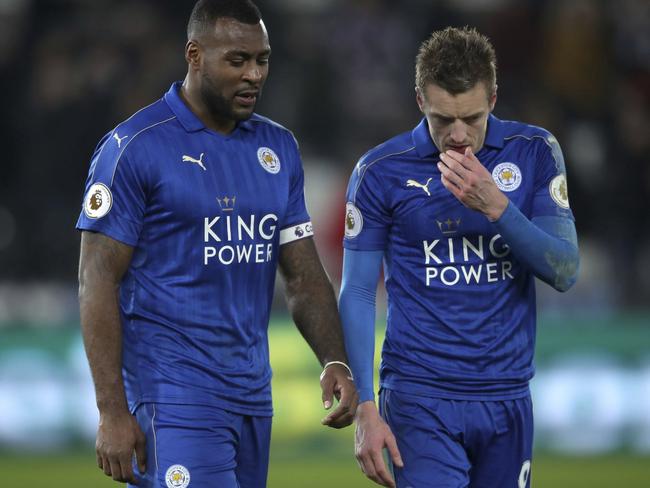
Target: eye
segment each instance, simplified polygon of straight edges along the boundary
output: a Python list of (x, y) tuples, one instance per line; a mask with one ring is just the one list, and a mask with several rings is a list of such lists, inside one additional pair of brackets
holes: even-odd
[(244, 64), (244, 60), (239, 58), (234, 58), (236, 59), (230, 59), (229, 62), (231, 66), (236, 67), (242, 67)]
[(454, 119), (446, 117), (437, 116), (436, 119), (438, 125), (448, 125), (452, 123), (453, 123)]
[(269, 58), (267, 57), (263, 57), (265, 58), (259, 58), (257, 61), (258, 64), (263, 65), (267, 65), (269, 62)]

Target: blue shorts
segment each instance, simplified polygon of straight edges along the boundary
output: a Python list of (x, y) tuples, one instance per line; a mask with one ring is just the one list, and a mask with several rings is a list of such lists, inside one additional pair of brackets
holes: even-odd
[(434, 486), (438, 488), (491, 488), (498, 487), (529, 488), (532, 453), (533, 427), (532, 402), (530, 396), (515, 400), (493, 401), (474, 401), (452, 400), (412, 395), (383, 388), (380, 394), (380, 411), (395, 436), (404, 464), (403, 469), (391, 466), (398, 488), (421, 488)]
[(140, 481), (136, 488), (170, 488), (203, 487), (238, 488), (265, 488), (267, 478), (272, 417), (257, 417), (238, 414), (208, 406), (148, 403), (139, 406), (135, 412), (136, 418), (147, 439), (147, 472), (142, 476), (134, 463), (134, 472)]

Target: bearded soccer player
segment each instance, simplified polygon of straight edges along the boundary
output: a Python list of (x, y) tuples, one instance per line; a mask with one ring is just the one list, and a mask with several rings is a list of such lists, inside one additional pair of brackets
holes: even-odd
[[(579, 261), (576, 232), (567, 194), (565, 165), (558, 142), (547, 130), (518, 122), (504, 121), (492, 115), (497, 96), (495, 52), (489, 40), (472, 28), (439, 30), (421, 45), (416, 63), (416, 100), (424, 117), (412, 131), (396, 136), (366, 153), (355, 167), (347, 191), (345, 247), (340, 307), (348, 353), (360, 398), (356, 419), (356, 455), (364, 474), (381, 485), (405, 488), (441, 487), (460, 488), (530, 487), (533, 423), (529, 381), (534, 373), (533, 360), (536, 329), (535, 276), (560, 291), (568, 290), (576, 280)], [(374, 401), (373, 370), (375, 291), (382, 260), (388, 297), (387, 324), (380, 371), (379, 413)], [(382, 458), (382, 448), (388, 448), (392, 477)]]
[(105, 135), (92, 158), (83, 207), (76, 227), (82, 230), (79, 278), (82, 332), (95, 386), (100, 419), (96, 445), (98, 467), (115, 480), (148, 487), (260, 488), (266, 486), (272, 413), (267, 330), (277, 266), (286, 281), (288, 304), (297, 326), (324, 367), (321, 380), (323, 406), (331, 408), (334, 396), (340, 403), (322, 422), (336, 429), (352, 423), (357, 397), (346, 357), (334, 293), (317, 255), (303, 193), (303, 169), (296, 141), (289, 130), (253, 112), (267, 76), (271, 51), (266, 29), (256, 5), (247, 0), (200, 0), (190, 16), (185, 56), (189, 67), (185, 80), (174, 84), (160, 100), (143, 109)]

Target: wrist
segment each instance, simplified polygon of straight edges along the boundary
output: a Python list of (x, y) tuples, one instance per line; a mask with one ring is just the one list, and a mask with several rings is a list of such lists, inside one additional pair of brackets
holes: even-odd
[(374, 400), (368, 400), (358, 404), (356, 414), (355, 416), (358, 418), (370, 418), (379, 416), (378, 410)]
[(485, 217), (486, 216), (490, 222), (494, 222), (500, 219), (506, 210), (508, 206), (510, 201), (503, 193), (499, 193), (499, 197), (496, 203), (489, 208), (485, 213)]
[(353, 380), (353, 374), (351, 369), (345, 362), (341, 361), (329, 361), (324, 364), (322, 373), (321, 373), (320, 377), (321, 381), (327, 369), (332, 366), (337, 365), (346, 369), (350, 380)]

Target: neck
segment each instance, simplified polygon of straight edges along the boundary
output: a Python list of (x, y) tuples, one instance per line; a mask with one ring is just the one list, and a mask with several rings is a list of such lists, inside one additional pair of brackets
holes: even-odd
[(190, 109), (203, 123), (207, 127), (215, 131), (226, 135), (232, 133), (237, 123), (232, 119), (215, 117), (209, 110), (202, 98), (197, 83), (193, 81), (189, 73), (184, 80), (179, 92), (182, 99)]

